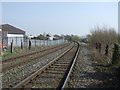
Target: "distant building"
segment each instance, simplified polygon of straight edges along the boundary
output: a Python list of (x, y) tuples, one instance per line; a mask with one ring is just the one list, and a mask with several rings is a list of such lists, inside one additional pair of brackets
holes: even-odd
[(90, 38), (90, 35), (88, 34), (84, 36), (83, 35), (81, 41), (87, 43), (88, 43), (88, 39)]
[(8, 24), (2, 24), (4, 25), (0, 25), (0, 29), (2, 29), (2, 38), (4, 43), (3, 44), (7, 46), (11, 44), (9, 43), (13, 40), (15, 42), (21, 42), (19, 41), (24, 40), (25, 35), (25, 31), (24, 31), (13, 26)]
[(36, 36), (31, 35), (30, 36), (29, 34), (28, 39), (32, 39)]
[(54, 38), (55, 37), (51, 35), (49, 38), (49, 40), (53, 40)]
[(2, 24), (4, 25), (0, 25), (0, 29), (2, 29), (2, 37), (24, 37), (25, 35), (25, 31), (22, 30), (8, 24)]
[(49, 39), (47, 40), (53, 40), (54, 38), (55, 37), (51, 34), (49, 32), (48, 34), (44, 33), (43, 35)]

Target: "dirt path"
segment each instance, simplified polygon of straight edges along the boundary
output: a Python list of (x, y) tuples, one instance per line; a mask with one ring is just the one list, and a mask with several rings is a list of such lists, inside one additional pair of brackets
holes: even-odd
[(92, 57), (93, 51), (93, 50), (86, 45), (81, 45), (81, 49), (79, 55), (76, 65), (74, 73), (72, 76), (71, 83), (69, 86), (71, 88), (107, 88), (111, 87), (115, 88), (120, 86), (119, 85), (118, 81), (119, 81), (109, 70), (110, 66), (107, 66), (106, 64), (106, 66), (99, 63), (98, 64), (98, 60), (96, 60)]

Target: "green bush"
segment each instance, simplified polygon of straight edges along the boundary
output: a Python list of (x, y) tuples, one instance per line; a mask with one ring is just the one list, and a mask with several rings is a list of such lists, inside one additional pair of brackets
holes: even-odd
[(120, 45), (119, 44), (115, 44), (114, 47), (114, 49), (112, 59), (112, 64), (117, 65), (119, 65), (120, 63)]

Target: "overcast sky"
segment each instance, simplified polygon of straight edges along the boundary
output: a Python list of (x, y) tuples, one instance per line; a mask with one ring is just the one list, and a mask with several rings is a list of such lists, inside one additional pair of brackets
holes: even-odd
[(94, 26), (99, 25), (101, 26), (106, 25), (109, 27), (114, 27), (117, 31), (118, 29), (118, 3), (116, 2), (4, 2), (2, 5), (2, 23), (5, 24), (10, 24), (26, 31), (27, 35), (37, 35), (44, 32), (54, 34), (76, 34), (82, 36), (80, 35), (85, 35), (90, 33), (90, 29), (96, 27)]

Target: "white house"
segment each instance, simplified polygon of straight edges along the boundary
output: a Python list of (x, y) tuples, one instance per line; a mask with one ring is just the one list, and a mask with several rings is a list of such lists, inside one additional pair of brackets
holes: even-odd
[(2, 38), (4, 43), (2, 43), (6, 46), (9, 46), (12, 40), (14, 41), (14, 46), (17, 46), (19, 44), (20, 45), (21, 40), (24, 41), (25, 33), (26, 32), (13, 26), (8, 24), (2, 24), (4, 25), (0, 25), (0, 29), (2, 29)]
[(54, 36), (52, 34), (49, 38), (49, 40), (53, 40), (54, 38)]
[(35, 37), (36, 36), (30, 35), (29, 34), (28, 38), (31, 39)]

